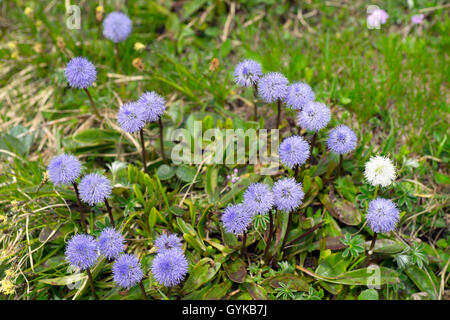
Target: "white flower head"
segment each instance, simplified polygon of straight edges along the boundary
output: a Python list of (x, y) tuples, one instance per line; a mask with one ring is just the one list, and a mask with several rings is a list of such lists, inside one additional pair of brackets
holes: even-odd
[(396, 176), (396, 170), (391, 160), (388, 158), (381, 156), (370, 157), (370, 160), (366, 163), (364, 175), (367, 180), (371, 185), (375, 186), (379, 185), (383, 187), (389, 186), (394, 180)]

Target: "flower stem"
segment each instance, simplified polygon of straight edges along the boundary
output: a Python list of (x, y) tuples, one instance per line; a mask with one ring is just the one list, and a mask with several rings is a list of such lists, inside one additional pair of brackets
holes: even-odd
[(114, 45), (114, 49), (115, 55), (117, 66), (119, 72), (122, 73), (121, 65), (120, 60), (119, 48), (118, 43), (115, 43)]
[(264, 254), (264, 259), (266, 262), (267, 264), (268, 260), (269, 250), (272, 239), (273, 233), (273, 217), (272, 212), (273, 211), (269, 210), (269, 216), (270, 220), (269, 225), (269, 233), (268, 237)]
[(281, 110), (281, 101), (279, 98), (277, 101), (277, 116), (276, 127), (278, 130), (280, 122)]
[(111, 221), (111, 223), (114, 228), (116, 227), (115, 224), (114, 219), (112, 214), (112, 210), (107, 199), (104, 200), (108, 213), (109, 217)]
[(160, 142), (161, 154), (164, 162), (166, 163), (167, 161), (165, 157), (164, 148), (163, 130), (163, 124), (161, 118), (158, 119), (158, 120), (160, 131)]
[(75, 182), (73, 182), (73, 186), (76, 194), (77, 200), (78, 205), (80, 213), (80, 218), (83, 229), (86, 230), (87, 233), (88, 231), (86, 223), (86, 219), (82, 206), (78, 189), (77, 183)]
[(310, 163), (313, 164), (315, 159), (314, 158), (313, 152), (315, 145), (317, 137), (317, 132), (315, 132), (312, 138), (311, 142), (310, 151), (311, 149), (310, 153), (311, 157), (310, 155)]
[(146, 165), (147, 161), (146, 160), (146, 153), (145, 144), (144, 140), (143, 129), (141, 129), (140, 132), (141, 145), (142, 155), (143, 164), (144, 172), (148, 174), (147, 166)]
[(257, 83), (254, 83), (253, 85), (254, 91), (253, 89), (254, 99), (254, 121), (257, 121), (257, 88), (258, 90), (257, 85)]
[(89, 268), (86, 269), (86, 270), (88, 277), (89, 282), (90, 284), (91, 290), (93, 297), (97, 300), (99, 299), (95, 291), (95, 288), (93, 278)]
[(378, 185), (376, 185), (374, 193), (373, 199), (376, 199), (378, 191)]
[(88, 97), (95, 114), (98, 119), (101, 120), (101, 116), (99, 112), (89, 91), (88, 88), (84, 88), (84, 90), (86, 93)]
[(297, 180), (299, 169), (299, 165), (297, 165), (299, 164), (295, 165), (294, 174), (294, 178), (297, 182)]
[(247, 233), (244, 229), (243, 234), (242, 244), (241, 251), (241, 256), (244, 256), (246, 253), (246, 243), (247, 237)]
[(139, 286), (141, 290), (142, 295), (145, 301), (146, 300), (148, 299), (146, 293), (145, 288), (143, 284), (143, 283), (142, 279), (139, 283)]
[(377, 234), (378, 233), (374, 232), (374, 235), (369, 249), (368, 254), (371, 255), (373, 254), (373, 251), (372, 251), (375, 245), (377, 238)]
[(338, 172), (337, 177), (340, 177), (342, 171), (343, 161), (343, 156), (344, 155), (340, 154), (339, 159)]
[(284, 237), (281, 248), (281, 251), (283, 251), (287, 240), (288, 234), (291, 228), (292, 221), (293, 215), (292, 211), (289, 212), (288, 222)]

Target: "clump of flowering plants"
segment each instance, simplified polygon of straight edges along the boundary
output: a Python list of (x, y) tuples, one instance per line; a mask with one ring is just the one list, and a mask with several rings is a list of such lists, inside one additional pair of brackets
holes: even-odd
[[(448, 155), (445, 134), (435, 134), (434, 128), (442, 128), (442, 74), (428, 73), (430, 64), (442, 69), (440, 41), (430, 41), (428, 50), (413, 51), (432, 30), (447, 31), (433, 16), (442, 9), (424, 10), (416, 3), (414, 8), (376, 14), (368, 11), (356, 20), (345, 10), (336, 15), (322, 4), (305, 4), (303, 15), (283, 2), (260, 5), (256, 12), (243, 3), (191, 6), (187, 0), (152, 9), (130, 0), (126, 6), (104, 2), (88, 13), (83, 6), (81, 25), (59, 33), (61, 21), (52, 18), (53, 11), (67, 14), (64, 3), (56, 1), (48, 8), (37, 2), (28, 8), (6, 5), (11, 12), (20, 11), (20, 20), (28, 23), (14, 27), (5, 16), (5, 44), (1, 49), (0, 97), (5, 107), (1, 119), (0, 156), (0, 299), (199, 300), (298, 299), (302, 300), (345, 299), (445, 298), (439, 281), (446, 278), (448, 245), (445, 218)], [(323, 23), (330, 27), (330, 18), (364, 22), (370, 14), (366, 32), (348, 33), (343, 26), (337, 34), (324, 35)], [(401, 66), (405, 74), (414, 74), (417, 83), (426, 83), (419, 97), (408, 79), (391, 77), (394, 66)], [(400, 28), (388, 27), (395, 19), (395, 25), (405, 24), (400, 38), (392, 34)], [(365, 38), (361, 49), (354, 41), (361, 33)], [(355, 51), (368, 53), (353, 60)], [(23, 32), (33, 33), (35, 38), (24, 37)], [(409, 61), (424, 56), (420, 64)], [(424, 119), (438, 115), (431, 124)], [(425, 69), (419, 74), (412, 65)]]

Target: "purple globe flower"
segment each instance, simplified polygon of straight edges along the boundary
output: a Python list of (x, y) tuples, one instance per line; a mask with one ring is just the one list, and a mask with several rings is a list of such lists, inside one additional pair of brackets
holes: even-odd
[(253, 60), (244, 60), (237, 65), (234, 72), (235, 80), (236, 84), (243, 87), (247, 87), (252, 86), (257, 83), (262, 74), (262, 69), (261, 65), (257, 62)]
[(90, 268), (95, 265), (99, 257), (97, 243), (93, 236), (83, 234), (79, 234), (72, 237), (67, 244), (65, 254), (67, 260), (72, 266), (77, 267), (83, 270)]
[(243, 196), (245, 209), (252, 216), (258, 214), (263, 215), (267, 213), (271, 210), (274, 204), (274, 196), (268, 185), (263, 183), (253, 183), (248, 187)]
[(138, 103), (142, 105), (143, 109), (143, 117), (146, 122), (153, 122), (158, 120), (162, 116), (165, 111), (165, 99), (161, 96), (156, 93), (157, 92), (151, 91), (153, 92), (146, 92), (139, 98)]
[(386, 233), (394, 230), (397, 223), (399, 219), (399, 211), (394, 203), (390, 200), (382, 198), (378, 198), (369, 202), (368, 211), (366, 215), (366, 219), (369, 226), (374, 232), (379, 233)]
[(340, 125), (330, 131), (327, 143), (329, 149), (333, 152), (337, 154), (344, 154), (350, 152), (356, 148), (357, 138), (355, 133), (348, 127), (344, 125)]
[(121, 254), (114, 263), (112, 267), (113, 278), (115, 283), (119, 285), (120, 287), (128, 289), (134, 286), (141, 281), (144, 276), (139, 260), (135, 255), (129, 254)]
[(87, 59), (83, 57), (76, 57), (71, 59), (67, 65), (65, 72), (66, 77), (70, 87), (83, 89), (91, 86), (93, 82), (95, 82), (97, 75), (95, 66)]
[(75, 156), (66, 154), (62, 154), (52, 159), (47, 168), (48, 173), (50, 181), (56, 185), (65, 185), (73, 183), (79, 176), (81, 172), (81, 165)]
[(114, 43), (118, 43), (124, 41), (128, 38), (132, 31), (132, 22), (127, 15), (121, 12), (116, 11), (111, 13), (107, 15), (103, 22), (103, 33), (104, 37), (114, 42)]
[(297, 118), (299, 126), (306, 129), (310, 131), (314, 131), (316, 132), (326, 127), (331, 119), (331, 113), (329, 108), (325, 104), (318, 102), (308, 102), (298, 114)]
[(123, 236), (119, 232), (112, 228), (106, 228), (102, 230), (102, 231), (98, 239), (98, 245), (100, 253), (107, 258), (111, 260), (116, 258), (124, 251), (125, 245), (125, 240)]
[(265, 102), (269, 103), (277, 101), (278, 99), (283, 100), (287, 94), (289, 82), (285, 76), (280, 73), (276, 72), (272, 72), (265, 75), (259, 80), (258, 85), (258, 91), (259, 95)]
[(252, 220), (252, 215), (248, 212), (243, 204), (239, 204), (233, 205), (227, 207), (222, 217), (222, 222), (226, 231), (237, 235), (241, 234), (246, 231), (248, 227)]
[(304, 194), (301, 183), (297, 183), (294, 178), (283, 178), (275, 183), (272, 189), (274, 194), (275, 204), (278, 209), (286, 212), (290, 212), (294, 210), (301, 205), (304, 197)]
[(291, 169), (297, 165), (300, 166), (309, 158), (310, 154), (310, 148), (309, 144), (305, 140), (305, 139), (300, 136), (292, 136), (283, 140), (279, 147), (279, 156), (282, 163), (287, 167)]
[(105, 199), (109, 197), (112, 191), (112, 188), (110, 180), (104, 176), (99, 174), (93, 173), (87, 175), (83, 177), (79, 185), (79, 189), (81, 200), (86, 203), (92, 206), (96, 204), (103, 203)]
[(291, 108), (297, 110), (301, 110), (306, 104), (315, 100), (315, 95), (313, 91), (309, 85), (300, 81), (289, 86), (288, 85), (287, 94), (285, 98), (286, 105)]
[(180, 283), (184, 278), (188, 271), (188, 262), (186, 258), (180, 250), (172, 249), (171, 250), (167, 250), (161, 253), (157, 254), (153, 261), (152, 268), (152, 273), (157, 282), (167, 287), (171, 287), (176, 285)]
[(127, 103), (122, 106), (119, 111), (117, 116), (118, 122), (121, 128), (125, 131), (130, 133), (134, 133), (139, 131), (145, 126), (144, 111), (142, 105), (136, 102), (130, 102), (132, 103)]
[(159, 253), (172, 249), (181, 250), (182, 248), (182, 243), (180, 238), (174, 234), (166, 234), (166, 233), (161, 235), (155, 240), (154, 244), (156, 248), (156, 252)]

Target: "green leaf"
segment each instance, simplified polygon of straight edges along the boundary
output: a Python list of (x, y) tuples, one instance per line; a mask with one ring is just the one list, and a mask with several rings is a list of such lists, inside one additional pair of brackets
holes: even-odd
[(182, 290), (185, 293), (189, 293), (195, 290), (212, 279), (217, 273), (221, 266), (220, 262), (215, 262), (209, 258), (204, 258), (198, 262), (190, 272), (188, 277)]
[(169, 180), (171, 178), (175, 175), (175, 169), (167, 165), (163, 164), (164, 165), (159, 166), (157, 170), (156, 169), (156, 173), (159, 179), (163, 181), (165, 180)]
[(358, 297), (357, 300), (379, 300), (379, 296), (377, 291), (374, 289), (366, 289), (361, 292)]
[(231, 287), (233, 282), (229, 281), (225, 281), (217, 285), (213, 285), (206, 293), (202, 298), (204, 300), (218, 300), (222, 298), (226, 295), (228, 291)]
[(307, 282), (300, 276), (296, 274), (281, 274), (274, 276), (264, 281), (263, 284), (267, 283), (273, 288), (282, 288), (281, 283), (285, 284), (286, 285), (293, 291), (301, 291), (308, 292), (309, 290), (309, 286)]
[(246, 282), (241, 285), (244, 287), (254, 300), (268, 300), (267, 293), (267, 291), (262, 287), (252, 282)]
[(247, 274), (246, 265), (243, 260), (242, 261), (239, 257), (238, 259), (232, 262), (224, 263), (224, 265), (223, 266), (228, 276), (233, 282), (242, 283), (245, 281)]
[(184, 182), (190, 183), (193, 182), (194, 178), (196, 174), (196, 169), (192, 167), (184, 166), (179, 166), (178, 168), (177, 166), (176, 174), (179, 179), (180, 179)]
[(416, 266), (411, 266), (404, 270), (408, 276), (421, 291), (429, 294), (432, 299), (437, 299), (438, 289), (439, 291), (439, 285), (438, 281), (433, 273), (428, 271), (428, 273), (421, 269)]
[(210, 204), (213, 204), (217, 202), (217, 195), (216, 191), (217, 185), (217, 181), (219, 169), (215, 167), (209, 167), (207, 171), (206, 178), (206, 184), (205, 186), (206, 192), (208, 196), (208, 200)]
[(75, 141), (87, 144), (99, 144), (99, 142), (103, 142), (107, 141), (114, 142), (119, 141), (121, 133), (114, 130), (106, 130), (98, 128), (91, 128), (82, 131), (75, 135), (73, 138)]
[[(348, 259), (342, 257), (340, 253), (335, 253), (328, 256), (321, 261), (315, 272), (317, 274), (321, 276), (328, 277), (335, 277), (340, 275), (346, 272), (351, 260), (350, 258)], [(342, 289), (342, 285), (336, 284), (331, 284), (324, 282), (320, 282), (321, 286), (325, 289), (333, 294), (339, 293)]]
[(60, 277), (49, 279), (40, 279), (39, 282), (52, 285), (55, 286), (65, 286), (69, 284), (72, 284), (87, 278), (87, 275), (83, 273), (76, 273), (78, 274), (74, 274), (67, 276)]
[(450, 184), (450, 176), (436, 172), (434, 174), (435, 181), (440, 184)]
[(342, 222), (348, 225), (353, 225), (351, 226), (357, 225), (361, 223), (361, 214), (359, 210), (354, 203), (344, 199), (336, 199), (332, 202), (328, 196), (329, 195), (320, 195), (319, 198), (321, 202), (331, 214)]

